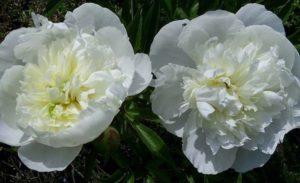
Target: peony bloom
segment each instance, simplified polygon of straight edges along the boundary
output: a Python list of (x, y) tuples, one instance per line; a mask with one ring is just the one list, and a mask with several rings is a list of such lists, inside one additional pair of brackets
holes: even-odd
[(183, 139), (183, 152), (192, 164), (197, 168), (199, 173), (210, 174), (216, 174), (225, 170), (232, 168), (239, 172), (244, 172), (254, 168), (263, 166), (274, 152), (278, 143), (282, 141), (285, 134), (292, 129), (300, 125), (299, 117), (300, 113), (298, 104), (300, 91), (299, 79), (300, 75), (300, 57), (294, 46), (286, 38), (282, 22), (275, 14), (266, 10), (264, 6), (257, 4), (248, 4), (240, 9), (236, 14), (220, 10), (208, 12), (192, 20), (181, 20), (172, 22), (163, 27), (156, 36), (151, 47), (150, 56), (155, 74), (157, 78), (154, 83), (155, 89), (151, 98), (153, 111), (162, 119), (164, 127), (170, 132)]
[(52, 23), (42, 16), (33, 14), (33, 19), (36, 27), (30, 28), (23, 28), (10, 32), (0, 46), (0, 111), (1, 115), (0, 128), (0, 141), (13, 146), (21, 146), (18, 150), (18, 154), (22, 162), (29, 168), (43, 172), (65, 169), (80, 152), (82, 145), (95, 139), (109, 126), (126, 96), (138, 93), (146, 87), (152, 78), (150, 61), (147, 55), (141, 54), (134, 55), (133, 49), (129, 41), (125, 28), (116, 15), (109, 10), (94, 4), (86, 3), (71, 12), (67, 12), (64, 23)]

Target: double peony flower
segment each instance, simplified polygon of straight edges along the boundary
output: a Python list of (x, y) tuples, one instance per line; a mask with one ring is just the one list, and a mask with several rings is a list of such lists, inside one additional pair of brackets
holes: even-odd
[(155, 89), (152, 95), (152, 109), (162, 120), (164, 125), (167, 130), (183, 139), (183, 152), (190, 161), (202, 174), (216, 174), (225, 170), (232, 168), (239, 172), (243, 172), (264, 165), (274, 152), (277, 145), (283, 138), (286, 133), (292, 129), (300, 126), (299, 116), (300, 112), (298, 103), (300, 94), (300, 58), (298, 52), (285, 36), (284, 28), (280, 19), (261, 5), (255, 4), (248, 4), (240, 9), (236, 14), (221, 10), (208, 12), (192, 20), (181, 20), (172, 22), (163, 27), (156, 36), (151, 47), (150, 57), (156, 78), (155, 83)]
[(1, 70), (0, 91), (0, 110), (1, 114), (0, 129), (0, 141), (13, 146), (21, 146), (18, 150), (18, 154), (22, 162), (29, 168), (40, 171), (63, 170), (80, 152), (82, 145), (95, 139), (109, 126), (126, 96), (138, 93), (147, 87), (152, 78), (151, 71), (151, 64), (148, 56), (143, 54), (134, 54), (125, 29), (116, 15), (109, 10), (94, 4), (84, 4), (72, 12), (67, 13), (63, 23), (53, 23), (39, 15), (32, 15), (36, 28), (22, 28), (11, 32), (1, 44), (0, 51)]
[[(277, 145), (288, 131), (300, 126), (298, 101), (300, 96), (300, 58), (298, 52), (286, 37), (281, 20), (274, 14), (258, 4), (248, 4), (240, 9), (236, 14), (221, 10), (208, 12), (192, 20), (180, 20), (169, 23), (158, 32), (151, 46), (150, 56), (155, 76), (154, 89), (151, 98), (153, 112), (161, 118), (164, 127), (170, 132), (183, 139), (183, 152), (200, 173), (215, 174), (231, 168), (239, 172), (243, 172), (264, 165), (275, 151)], [(33, 14), (35, 28), (23, 28), (10, 32), (0, 46), (0, 141), (12, 146), (20, 146), (18, 153), (21, 160), (27, 167), (39, 171), (64, 170), (79, 153), (83, 145), (97, 138), (110, 124), (127, 96), (134, 95), (146, 88), (152, 78), (150, 60), (146, 54), (134, 54), (125, 29), (116, 15), (109, 10), (94, 4), (87, 3), (66, 14), (65, 21), (61, 23), (52, 23), (42, 16)]]

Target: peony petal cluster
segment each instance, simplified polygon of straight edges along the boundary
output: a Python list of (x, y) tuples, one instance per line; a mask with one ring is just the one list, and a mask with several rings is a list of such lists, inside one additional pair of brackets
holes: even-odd
[(60, 171), (66, 168), (80, 152), (82, 145), (95, 139), (109, 126), (126, 97), (140, 92), (147, 87), (152, 78), (151, 71), (151, 64), (148, 56), (144, 54), (135, 54), (128, 38), (125, 28), (116, 15), (107, 9), (91, 3), (86, 3), (77, 8), (72, 12), (68, 12), (65, 17), (65, 21), (60, 23), (53, 23), (40, 15), (32, 15), (35, 27), (17, 29), (9, 33), (0, 45), (0, 141), (11, 146), (18, 146), (18, 156), (25, 165), (31, 169), (43, 172), (47, 172), (56, 170)]
[(161, 119), (164, 127), (170, 132), (182, 138), (183, 144), (182, 148), (185, 155), (198, 171), (205, 174), (216, 174), (231, 168), (239, 172), (245, 172), (254, 168), (263, 166), (274, 152), (278, 143), (282, 141), (285, 134), (291, 130), (300, 126), (299, 114), (300, 79), (300, 60), (299, 53), (286, 37), (282, 21), (273, 13), (267, 10), (260, 4), (247, 4), (235, 14), (222, 10), (210, 11), (192, 20), (180, 20), (169, 23), (162, 28), (155, 37), (151, 46), (150, 55), (154, 72), (156, 78), (153, 84), (155, 88), (151, 97), (152, 109)]

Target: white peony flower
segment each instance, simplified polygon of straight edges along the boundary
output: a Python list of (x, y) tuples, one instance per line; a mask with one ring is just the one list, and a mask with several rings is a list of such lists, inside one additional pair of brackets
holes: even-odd
[(29, 168), (43, 172), (65, 169), (80, 152), (82, 145), (95, 139), (109, 126), (126, 96), (136, 94), (146, 88), (152, 78), (150, 61), (147, 55), (141, 54), (134, 55), (133, 49), (129, 41), (125, 28), (116, 15), (107, 9), (91, 3), (87, 3), (68, 13), (63, 23), (53, 23), (39, 15), (33, 15), (34, 22), (37, 27), (31, 28), (23, 28), (10, 32), (0, 46), (0, 111), (1, 115), (0, 128), (0, 141), (13, 146), (21, 146), (18, 150), (18, 154), (22, 162)]
[(162, 120), (164, 125), (167, 130), (183, 139), (183, 151), (186, 156), (201, 173), (208, 174), (216, 174), (225, 170), (232, 168), (239, 172), (244, 172), (254, 168), (263, 166), (274, 152), (278, 143), (282, 141), (285, 134), (292, 129), (300, 125), (299, 116), (300, 112), (298, 103), (300, 94), (300, 58), (298, 52), (285, 36), (284, 29), (281, 21), (275, 14), (266, 10), (264, 6), (257, 4), (248, 4), (240, 9), (236, 14), (221, 10), (208, 12), (192, 20), (181, 20), (172, 22), (163, 27), (156, 36), (152, 44), (150, 54), (155, 74), (157, 78), (154, 83), (155, 89), (152, 95), (152, 109)]

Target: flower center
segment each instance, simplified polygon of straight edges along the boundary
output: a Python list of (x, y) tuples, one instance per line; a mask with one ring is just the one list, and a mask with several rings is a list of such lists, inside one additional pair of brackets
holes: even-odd
[(237, 93), (238, 88), (231, 82), (230, 77), (226, 76), (223, 71), (217, 70), (209, 70), (204, 73), (204, 77), (198, 79), (188, 78), (184, 78), (184, 99), (188, 102), (190, 107), (198, 110), (202, 114), (204, 118), (209, 119), (209, 115), (215, 112), (221, 112), (227, 115), (232, 116), (236, 115), (242, 108), (242, 104), (239, 100), (239, 97)]
[[(183, 106), (188, 106), (192, 111), (196, 111), (199, 125), (206, 130), (208, 143), (216, 144), (225, 147), (232, 145), (238, 146), (258, 133), (263, 131), (288, 105), (288, 98), (287, 87), (295, 83), (295, 79), (290, 70), (285, 66), (284, 61), (278, 58), (277, 49), (276, 45), (263, 51), (259, 50), (260, 44), (251, 43), (238, 48), (226, 43), (216, 43), (209, 47), (202, 53), (203, 61), (197, 63), (197, 72), (187, 77), (183, 78), (183, 86), (184, 92), (183, 94), (184, 102)], [(226, 135), (226, 143), (222, 138)]]
[[(116, 69), (116, 65), (110, 48), (98, 46), (99, 52), (103, 51), (104, 56), (109, 62), (98, 57), (92, 57), (88, 48), (78, 46), (78, 42), (69, 42), (65, 40), (61, 40), (53, 43), (48, 48), (40, 52), (38, 63), (26, 63), (24, 70), (24, 78), (21, 84), (21, 90), (17, 98), (17, 103), (16, 110), (18, 115), (20, 115), (18, 122), (19, 126), (25, 129), (29, 127), (39, 132), (56, 132), (70, 127), (79, 121), (80, 115), (82, 111), (87, 109), (91, 101), (105, 102), (107, 88), (111, 86), (115, 78), (113, 77), (119, 77), (119, 80), (122, 81), (122, 76), (119, 70)], [(110, 105), (106, 103), (102, 105)]]

